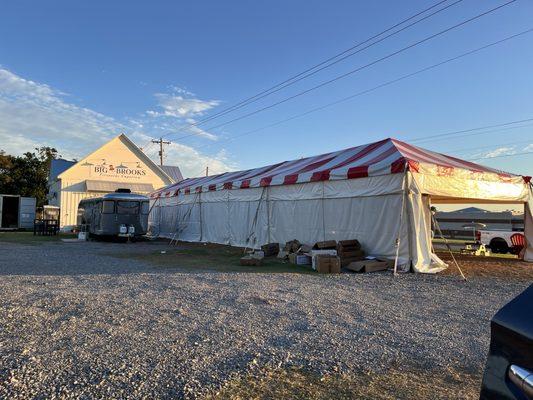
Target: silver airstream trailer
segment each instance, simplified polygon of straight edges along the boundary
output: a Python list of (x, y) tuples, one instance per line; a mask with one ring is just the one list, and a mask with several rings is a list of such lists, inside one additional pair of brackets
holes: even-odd
[(148, 227), (149, 201), (149, 197), (120, 190), (114, 193), (107, 194), (97, 198), (90, 198), (80, 201), (78, 208), (78, 224), (81, 230), (85, 230), (91, 236), (109, 237), (113, 236), (118, 237), (132, 237), (145, 235)]

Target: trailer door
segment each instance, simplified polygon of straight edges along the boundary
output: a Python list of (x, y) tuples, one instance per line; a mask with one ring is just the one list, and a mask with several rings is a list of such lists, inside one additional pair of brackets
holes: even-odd
[(36, 211), (36, 198), (32, 197), (20, 197), (19, 218), (19, 228), (26, 229), (33, 229), (33, 227)]

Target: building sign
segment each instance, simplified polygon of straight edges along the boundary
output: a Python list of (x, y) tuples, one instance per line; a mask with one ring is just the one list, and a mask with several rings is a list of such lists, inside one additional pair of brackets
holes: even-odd
[(142, 167), (137, 162), (137, 165), (131, 167), (122, 165), (116, 166), (112, 164), (106, 164), (94, 165), (92, 173), (97, 176), (102, 177), (106, 177), (126, 179), (140, 179), (147, 175), (146, 169)]

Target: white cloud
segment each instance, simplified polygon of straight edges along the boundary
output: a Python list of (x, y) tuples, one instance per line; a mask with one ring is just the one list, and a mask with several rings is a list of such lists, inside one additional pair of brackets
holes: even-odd
[[(236, 165), (229, 159), (225, 151), (222, 150), (213, 156), (208, 156), (203, 154), (191, 147), (178, 143), (172, 143), (164, 147), (164, 163), (170, 165), (178, 165), (180, 168), (184, 177), (194, 177), (203, 175), (206, 167), (208, 165), (210, 174), (216, 174), (229, 171), (236, 169)], [(158, 153), (159, 149), (157, 145), (152, 145), (146, 148), (145, 153), (153, 159), (158, 161)], [(147, 142), (152, 139), (148, 136), (141, 133), (137, 133), (131, 138), (139, 143)]]
[(153, 96), (157, 99), (159, 109), (146, 111), (146, 114), (149, 118), (163, 120), (164, 122), (154, 123), (156, 122), (145, 121), (146, 124), (157, 130), (165, 130), (167, 135), (172, 133), (179, 137), (184, 136), (191, 135), (204, 138), (211, 140), (218, 140), (217, 135), (206, 131), (198, 126), (198, 117), (202, 116), (206, 112), (219, 105), (221, 101), (215, 100), (202, 100), (196, 97), (193, 93), (181, 88), (174, 86), (170, 86), (171, 93), (157, 93)]
[(506, 155), (510, 155), (516, 153), (514, 146), (512, 147), (501, 147), (496, 149), (489, 152), (484, 155), (484, 158), (489, 158), (501, 156)]
[[(141, 145), (151, 140), (150, 134), (154, 136), (153, 127), (142, 118), (128, 118), (123, 123), (108, 116), (74, 104), (67, 101), (65, 93), (44, 84), (25, 79), (5, 69), (0, 68), (0, 148), (11, 154), (21, 154), (38, 146), (55, 146), (65, 158), (80, 158), (120, 133), (125, 133), (135, 142)], [(196, 173), (208, 165), (213, 172), (222, 172), (234, 168), (222, 152), (213, 157), (200, 153), (190, 146), (174, 144), (168, 150), (167, 164), (180, 166), (186, 175)], [(182, 106), (182, 113), (196, 115), (214, 105), (201, 105), (190, 102)], [(164, 119), (158, 127), (168, 131), (176, 130), (176, 121), (168, 121)], [(217, 138), (209, 136), (210, 132), (197, 132), (211, 139)], [(157, 161), (156, 151), (148, 154)]]
[(532, 144), (528, 144), (523, 150), (524, 151), (533, 151), (533, 142)]

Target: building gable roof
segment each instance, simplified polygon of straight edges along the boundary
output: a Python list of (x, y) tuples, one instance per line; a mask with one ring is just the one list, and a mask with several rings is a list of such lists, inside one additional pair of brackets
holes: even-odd
[(155, 163), (124, 134), (120, 134), (111, 140), (107, 142), (73, 165), (69, 168), (63, 171), (57, 175), (57, 179), (60, 179), (64, 177), (65, 173), (69, 172), (78, 165), (82, 165), (95, 157), (102, 149), (113, 144), (117, 141), (119, 141), (125, 146), (139, 159), (146, 165), (168, 185), (176, 182), (173, 179)]

